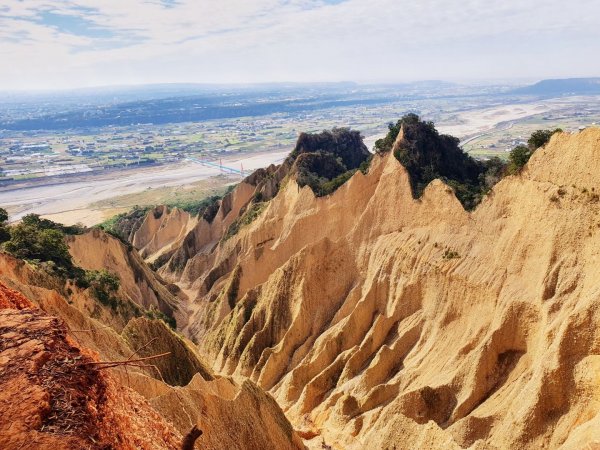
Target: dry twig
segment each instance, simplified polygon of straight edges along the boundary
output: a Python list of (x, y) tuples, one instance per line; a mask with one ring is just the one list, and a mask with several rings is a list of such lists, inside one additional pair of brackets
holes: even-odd
[(129, 366), (139, 366), (137, 363), (149, 360), (155, 359), (166, 356), (171, 354), (171, 352), (167, 352), (161, 354), (135, 359), (129, 359), (121, 361), (96, 361), (92, 362), (82, 363), (82, 365), (103, 365), (102, 367), (98, 367), (98, 369), (104, 369), (114, 367), (131, 365)]

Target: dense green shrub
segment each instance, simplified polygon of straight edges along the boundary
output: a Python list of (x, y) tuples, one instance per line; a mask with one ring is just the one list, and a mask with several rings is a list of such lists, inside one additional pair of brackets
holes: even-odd
[(306, 174), (313, 174), (315, 177), (328, 179), (332, 179), (341, 174), (349, 170), (343, 163), (341, 158), (333, 154), (320, 151), (312, 153), (304, 153), (298, 156), (295, 163), (299, 176)]
[(331, 130), (325, 130), (320, 133), (301, 133), (298, 138), (296, 145), (294, 149), (288, 157), (295, 161), (301, 153), (314, 153), (319, 152), (332, 155), (335, 158), (340, 158), (340, 162), (347, 170), (359, 167), (361, 163), (370, 157), (370, 153), (364, 144), (363, 139), (359, 131), (348, 129), (350, 128), (335, 128)]
[(388, 132), (384, 138), (379, 139), (375, 141), (374, 150), (378, 153), (386, 153), (392, 150), (394, 144), (400, 131), (403, 124), (413, 122), (419, 122), (420, 120), (419, 116), (412, 113), (410, 113), (405, 115), (399, 120), (395, 123), (388, 123)]
[(65, 226), (46, 219), (41, 219), (37, 214), (29, 214), (24, 217), (20, 223), (14, 225), (0, 224), (0, 235), (3, 231), (7, 233), (3, 247), (4, 251), (20, 259), (26, 260), (37, 265), (48, 273), (59, 277), (72, 279), (79, 283), (85, 283), (85, 271), (73, 264), (65, 238), (65, 233), (80, 233), (84, 228), (80, 226)]
[(136, 205), (129, 212), (116, 215), (97, 226), (99, 228), (117, 238), (127, 244), (131, 235), (137, 231), (143, 222), (147, 213), (150, 209), (150, 207), (141, 207)]
[[(472, 209), (479, 203), (486, 188), (485, 184), (488, 168), (485, 163), (473, 159), (460, 148), (458, 139), (452, 136), (439, 134), (432, 121), (423, 121), (415, 114), (407, 114), (394, 124), (389, 124), (389, 131), (386, 137), (375, 142), (375, 148), (377, 152), (382, 153), (391, 151), (401, 129), (403, 130), (403, 139), (395, 150), (394, 155), (403, 165), (409, 174), (413, 196), (417, 198), (421, 196), (426, 186), (433, 180), (437, 178), (441, 179), (453, 188), (457, 197), (466, 209)], [(489, 168), (496, 170), (495, 161)], [(492, 177), (486, 179), (491, 182)]]
[(22, 222), (16, 225), (10, 227), (10, 239), (4, 245), (4, 250), (9, 253), (19, 258), (27, 260), (36, 260), (42, 262), (46, 262), (51, 261), (58, 267), (70, 272), (73, 267), (72, 259), (66, 242), (64, 233), (59, 229), (44, 227), (48, 224), (42, 224), (33, 218), (26, 216)]
[(78, 235), (83, 233), (86, 231), (86, 227), (82, 224), (70, 225), (72, 226), (65, 225), (46, 219), (41, 218), (38, 214), (28, 214), (22, 218), (22, 223), (29, 225), (35, 226), (36, 228), (48, 230), (57, 230), (67, 235)]
[(330, 180), (323, 183), (318, 187), (316, 192), (315, 192), (317, 196), (323, 196), (331, 194), (350, 179), (358, 169), (354, 169), (345, 172)]
[(89, 270), (85, 272), (84, 282), (85, 281), (95, 298), (99, 300), (103, 304), (112, 308), (116, 309), (120, 302), (119, 298), (114, 294), (118, 291), (120, 284), (120, 278), (115, 274), (111, 273), (103, 269), (99, 271), (93, 270)]
[(10, 239), (10, 231), (9, 227), (4, 224), (0, 224), (0, 244), (4, 243)]
[(482, 164), (469, 156), (459, 146), (459, 140), (451, 135), (439, 135), (432, 122), (415, 121), (412, 117), (403, 124), (404, 140), (395, 153), (396, 157), (410, 173), (416, 195), (420, 196), (427, 185), (435, 178), (442, 178), (464, 186), (466, 190), (478, 184), (480, 176), (485, 170)]
[(527, 146), (523, 145), (519, 145), (510, 151), (509, 157), (509, 161), (508, 172), (512, 174), (518, 173), (530, 159), (534, 151)]
[(6, 222), (8, 221), (9, 216), (6, 210), (2, 208), (0, 208), (0, 244), (9, 240), (10, 238), (10, 233), (9, 228)]
[(562, 132), (562, 129), (558, 128), (552, 130), (535, 130), (530, 137), (527, 142), (529, 147), (532, 151), (532, 153), (537, 149), (542, 147), (548, 143), (553, 134), (560, 132)]
[(514, 174), (519, 173), (537, 149), (542, 147), (548, 143), (553, 134), (561, 132), (563, 131), (559, 128), (552, 130), (535, 130), (527, 141), (527, 146), (521, 144), (514, 148), (510, 153), (509, 157), (508, 174)]
[(360, 132), (344, 128), (337, 128), (316, 134), (301, 133), (294, 151), (290, 154), (289, 161), (293, 164), (298, 185), (302, 187), (308, 185), (317, 196), (329, 195), (348, 180), (359, 169), (366, 173), (372, 156), (364, 144)]

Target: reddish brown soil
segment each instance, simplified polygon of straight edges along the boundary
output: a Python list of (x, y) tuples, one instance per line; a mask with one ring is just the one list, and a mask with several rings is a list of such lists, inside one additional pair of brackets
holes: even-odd
[(20, 293), (7, 287), (7, 286), (0, 282), (0, 309), (7, 309), (5, 308), (18, 309), (32, 308), (34, 307), (30, 300), (28, 299)]
[(0, 448), (6, 449), (17, 448), (55, 449), (70, 448), (104, 448), (98, 438), (98, 419), (95, 413), (96, 407), (104, 401), (105, 385), (95, 366), (87, 364), (92, 360), (67, 342), (65, 328), (59, 319), (45, 315), (39, 310), (0, 309)]
[[(68, 337), (64, 323), (58, 318), (46, 315), (38, 309), (6, 309), (0, 309), (0, 450), (46, 449), (50, 450), (77, 449), (174, 449), (179, 447), (181, 438), (172, 427), (159, 416), (146, 401), (134, 392), (116, 383), (109, 374), (97, 368), (95, 355), (81, 350)], [(10, 293), (11, 304), (24, 304), (21, 298)], [(8, 298), (7, 290), (2, 286), (4, 298)]]

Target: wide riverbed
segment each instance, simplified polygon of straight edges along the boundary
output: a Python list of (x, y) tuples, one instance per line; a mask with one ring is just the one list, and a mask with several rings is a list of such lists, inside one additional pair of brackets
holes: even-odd
[[(16, 220), (29, 213), (55, 216), (71, 212), (77, 217), (77, 211), (83, 212), (90, 204), (117, 196), (139, 192), (149, 189), (172, 186), (180, 186), (219, 175), (222, 171), (217, 167), (209, 167), (199, 163), (187, 160), (179, 164), (143, 168), (138, 170), (114, 171), (72, 181), (49, 183), (43, 185), (19, 188), (0, 192), (0, 207), (8, 209), (12, 220)], [(253, 170), (273, 164), (278, 164), (287, 156), (287, 152), (266, 153), (234, 157), (223, 157), (222, 165), (238, 169), (243, 165), (245, 174), (250, 174)], [(92, 222), (100, 222), (92, 217), (86, 218), (84, 213), (80, 220), (88, 225)], [(76, 222), (79, 220), (67, 220), (64, 222)]]

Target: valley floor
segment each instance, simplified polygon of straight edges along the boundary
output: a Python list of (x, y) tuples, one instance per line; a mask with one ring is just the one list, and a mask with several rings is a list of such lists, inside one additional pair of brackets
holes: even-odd
[[(37, 186), (29, 186), (18, 189), (0, 191), (0, 203), (11, 215), (11, 220), (17, 220), (30, 212), (46, 216), (66, 224), (82, 223), (88, 226), (96, 224), (128, 208), (127, 206), (102, 209), (90, 205), (94, 203), (129, 194), (138, 194), (153, 189), (186, 185), (202, 180), (213, 179), (217, 185), (219, 178), (224, 186), (241, 177), (231, 177), (215, 178), (222, 174), (218, 167), (210, 167), (194, 162), (189, 161), (178, 165), (154, 167), (145, 167), (139, 170), (115, 171), (94, 177)], [(280, 163), (288, 152), (275, 152), (222, 158), (223, 164), (238, 169), (242, 166), (249, 173), (258, 168)], [(161, 203), (161, 198), (154, 198), (150, 204)]]

